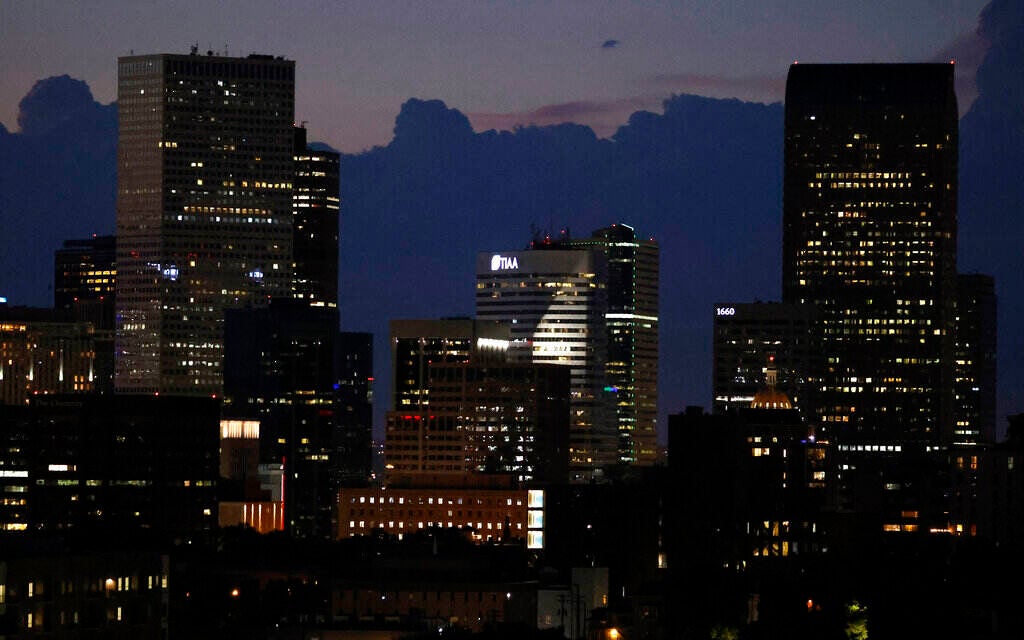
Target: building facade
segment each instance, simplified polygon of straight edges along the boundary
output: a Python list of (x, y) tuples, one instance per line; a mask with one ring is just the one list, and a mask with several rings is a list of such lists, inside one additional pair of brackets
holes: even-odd
[(187, 55), (161, 54), (123, 57), (118, 60), (119, 127), (117, 210), (117, 260), (118, 268), (115, 388), (123, 393), (219, 394), (223, 384), (223, 319), (225, 309), (251, 304), (261, 305), (270, 297), (289, 296), (292, 286), (294, 143), (294, 61), (256, 54), (243, 58), (195, 54)]
[(653, 465), (658, 456), (657, 431), (657, 401), (659, 290), (659, 246), (653, 239), (638, 238), (634, 229), (626, 224), (615, 224), (593, 232), (590, 238), (566, 239), (560, 245), (595, 249), (606, 255), (608, 266), (606, 328), (607, 355), (606, 372), (608, 386), (613, 394), (618, 432), (618, 461), (625, 464)]
[(607, 288), (608, 274), (607, 258), (600, 250), (550, 249), (478, 254), (476, 269), (477, 277), (476, 314), (478, 320), (507, 322), (511, 325), (512, 339), (511, 357), (539, 363), (551, 363), (569, 367), (571, 372), (570, 441), (569, 462), (571, 482), (587, 482), (603, 475), (603, 469), (618, 463), (619, 442), (617, 425), (606, 378), (607, 346), (606, 316), (608, 308)]
[(337, 307), (340, 188), (339, 176), (340, 154), (311, 148), (307, 144), (307, 130), (303, 127), (295, 127), (295, 170), (293, 186), (293, 227), (294, 277), (292, 295), (313, 305)]
[(953, 444), (970, 445), (996, 442), (995, 432), (997, 327), (997, 302), (993, 277), (981, 274), (959, 274), (957, 282), (955, 329), (954, 388), (955, 395)]
[(776, 387), (786, 394), (795, 408), (802, 409), (814, 392), (813, 374), (818, 370), (817, 360), (820, 355), (813, 334), (814, 310), (810, 305), (756, 302), (752, 303), (721, 302), (714, 305), (713, 328), (712, 412), (718, 414), (749, 407), (755, 395), (765, 384), (766, 368), (771, 358), (777, 373)]
[(821, 396), (811, 417), (819, 434), (854, 444), (939, 444), (951, 438), (953, 325), (956, 273), (958, 115), (952, 64), (795, 64), (790, 67), (786, 94), (783, 259), (783, 302), (815, 305), (820, 314), (820, 339), (825, 360), (821, 383)]

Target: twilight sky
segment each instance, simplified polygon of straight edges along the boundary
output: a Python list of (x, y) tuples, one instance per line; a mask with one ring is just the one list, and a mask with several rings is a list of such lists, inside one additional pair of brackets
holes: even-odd
[(388, 143), (399, 107), (408, 97), (437, 98), (466, 114), (477, 131), (532, 123), (541, 125), (570, 121), (592, 126), (598, 135), (608, 136), (637, 109), (660, 111), (661, 100), (677, 92), (775, 103), (781, 101), (786, 70), (791, 62), (923, 62), (957, 58), (961, 111), (973, 100), (973, 70), (984, 50), (974, 32), (985, 0), (863, 0), (751, 0), (618, 2), (569, 0), (555, 2), (434, 0), (428, 2), (297, 0), (224, 0), (213, 4), (188, 0), (143, 1), (4, 0), (0, 5), (0, 121), (10, 132), (17, 132), (18, 101), (43, 77), (66, 74), (89, 83), (96, 100), (106, 105), (116, 98), (116, 57), (132, 53), (187, 53), (190, 46), (236, 55), (269, 53), (297, 61), (296, 120), (309, 122), (310, 137), (349, 153)]

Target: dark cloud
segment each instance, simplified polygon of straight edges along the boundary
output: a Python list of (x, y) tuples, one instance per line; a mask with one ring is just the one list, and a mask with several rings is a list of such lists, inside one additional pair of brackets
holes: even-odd
[(620, 44), (620, 40), (610, 39), (603, 42), (601, 46), (602, 49), (609, 49), (616, 48)]
[(1017, 0), (994, 0), (982, 11), (978, 35), (988, 48), (976, 73), (977, 97), (960, 122), (959, 237), (959, 267), (962, 272), (978, 271), (994, 275), (998, 300), (998, 405), (997, 428), (1006, 427), (1003, 417), (1007, 412), (1024, 412), (1024, 389), (1020, 382), (1024, 377), (1024, 334), (1020, 327), (1024, 311), (1024, 280), (1021, 276), (1020, 212), (1024, 204), (1024, 183), (1020, 178), (1020, 169), (1024, 164), (1024, 56), (1024, 4)]
[(988, 38), (978, 29), (960, 35), (944, 47), (932, 58), (932, 62), (942, 62), (953, 61), (956, 65), (955, 79), (958, 104), (961, 115), (965, 114), (970, 108), (977, 96), (976, 73), (984, 59), (990, 45)]
[(93, 98), (90, 88), (85, 82), (66, 75), (62, 75), (39, 80), (19, 103), (18, 125), (23, 135), (40, 135), (74, 119), (98, 105)]

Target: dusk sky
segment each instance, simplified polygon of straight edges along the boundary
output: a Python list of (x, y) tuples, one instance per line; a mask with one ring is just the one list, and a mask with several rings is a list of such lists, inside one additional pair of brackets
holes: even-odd
[[(532, 228), (571, 226), (578, 236), (616, 221), (630, 224), (662, 246), (659, 425), (667, 414), (710, 399), (710, 314), (716, 301), (778, 300), (780, 279), (782, 107), (786, 75), (792, 62), (955, 62), (957, 90), (961, 121), (958, 269), (994, 275), (999, 299), (999, 424), (1022, 408), (1024, 281), (1020, 279), (1019, 212), (1024, 193), (1017, 170), (1024, 142), (1020, 46), (1024, 38), (1024, 2), (992, 0), (984, 39), (977, 30), (987, 0), (923, 0), (852, 2), (793, 0), (694, 2), (404, 2), (228, 1), (212, 4), (178, 0), (159, 2), (0, 0), (0, 126), (0, 176), (0, 292), (15, 304), (48, 305), (52, 298), (52, 252), (66, 239), (114, 231), (116, 115), (115, 102), (117, 57), (132, 54), (212, 52), (236, 56), (270, 54), (296, 61), (296, 121), (307, 123), (310, 142), (323, 142), (343, 152), (340, 297), (343, 330), (374, 332), (377, 381), (387, 381), (389, 319), (472, 314), (475, 252), (523, 247)], [(978, 103), (975, 71), (991, 51), (984, 69)], [(514, 134), (484, 134), (534, 124)], [(34, 87), (45, 89), (18, 107)]]
[(194, 2), (6, 0), (0, 4), (0, 121), (10, 132), (18, 132), (18, 103), (39, 79), (64, 74), (87, 82), (98, 102), (108, 104), (116, 98), (116, 57), (131, 53), (187, 53), (191, 45), (231, 55), (274, 53), (296, 61), (296, 120), (307, 121), (311, 137), (349, 154), (389, 142), (400, 105), (408, 98), (440, 99), (467, 115), (476, 131), (531, 123), (542, 125), (568, 121), (591, 125), (599, 136), (609, 136), (637, 109), (659, 111), (662, 100), (676, 92), (766, 102), (781, 102), (786, 71), (790, 62), (925, 62), (956, 58), (961, 65), (960, 106), (964, 111), (973, 97), (972, 72), (983, 51), (974, 35), (985, 0), (923, 0), (844, 2), (833, 0), (720, 0), (716, 2), (450, 1), (412, 2), (252, 1)]

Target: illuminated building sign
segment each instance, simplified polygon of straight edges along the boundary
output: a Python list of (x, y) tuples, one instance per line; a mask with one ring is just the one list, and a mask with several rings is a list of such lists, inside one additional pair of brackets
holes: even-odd
[(517, 269), (519, 268), (517, 256), (502, 256), (499, 254), (494, 254), (491, 259), (491, 271)]
[(716, 316), (734, 316), (736, 312), (735, 307), (716, 307)]

